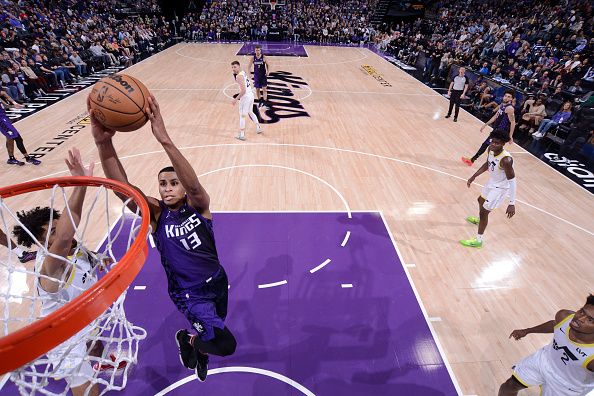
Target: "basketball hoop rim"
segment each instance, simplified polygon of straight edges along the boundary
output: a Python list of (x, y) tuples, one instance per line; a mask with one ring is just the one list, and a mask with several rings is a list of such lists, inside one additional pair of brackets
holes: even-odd
[(14, 370), (34, 360), (63, 342), (78, 332), (104, 312), (126, 289), (141, 269), (148, 255), (147, 237), (141, 237), (148, 235), (150, 224), (150, 213), (148, 205), (142, 194), (133, 187), (117, 181), (103, 178), (82, 176), (78, 177), (62, 177), (37, 180), (0, 188), (0, 198), (7, 198), (30, 192), (50, 189), (57, 185), (64, 187), (89, 186), (98, 187), (103, 186), (132, 198), (139, 208), (142, 220), (138, 236), (118, 264), (97, 282), (75, 299), (47, 316), (18, 330), (0, 338), (0, 375)]

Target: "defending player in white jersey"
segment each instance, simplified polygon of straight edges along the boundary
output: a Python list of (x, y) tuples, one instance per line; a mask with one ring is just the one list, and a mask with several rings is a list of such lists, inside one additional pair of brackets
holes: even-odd
[[(60, 308), (66, 303), (76, 298), (98, 280), (92, 269), (95, 262), (83, 249), (77, 251), (74, 236), (81, 219), (81, 214), (87, 187), (74, 187), (68, 202), (72, 219), (69, 215), (60, 216), (59, 212), (49, 207), (38, 207), (32, 210), (19, 212), (18, 217), (23, 226), (15, 225), (13, 233), (21, 245), (29, 247), (36, 242), (26, 230), (30, 231), (35, 238), (42, 243), (48, 238), (48, 252), (57, 256), (68, 258), (71, 262), (44, 254), (40, 250), (38, 254), (35, 268), (39, 276), (36, 281), (37, 290), (42, 300), (41, 317), (46, 316)], [(96, 356), (101, 354), (102, 344), (89, 345), (93, 351), (87, 349), (87, 336), (92, 330), (88, 326), (73, 336), (78, 341), (60, 345), (47, 353), (48, 359), (54, 362), (52, 375), (57, 378), (63, 378), (67, 381), (74, 396), (85, 395), (99, 395), (99, 386), (90, 383), (89, 378), (93, 377), (94, 370), (85, 358), (91, 353)], [(83, 164), (79, 151), (75, 148), (69, 151), (69, 158), (65, 159), (72, 176), (93, 176), (93, 162), (87, 168)], [(51, 214), (54, 222), (49, 223)], [(71, 256), (76, 252), (76, 257)]]
[(512, 157), (503, 147), (510, 139), (509, 134), (503, 130), (495, 129), (490, 136), (491, 142), (489, 146), (488, 159), (467, 182), (468, 188), (478, 176), (489, 170), (489, 179), (483, 188), (481, 195), (478, 199), (479, 207), (479, 218), (472, 216), (467, 217), (467, 221), (474, 225), (478, 225), (478, 232), (475, 238), (460, 241), (461, 244), (468, 247), (479, 248), (483, 246), (483, 235), (488, 223), (488, 217), (490, 212), (500, 206), (506, 198), (509, 198), (509, 203), (506, 212), (508, 218), (512, 218), (515, 213), (516, 183)]
[(241, 70), (240, 62), (234, 60), (231, 64), (234, 77), (240, 88), (240, 92), (233, 100), (233, 105), (239, 101), (240, 129), (239, 133), (236, 138), (240, 140), (246, 140), (245, 135), (246, 114), (253, 121), (256, 126), (258, 135), (263, 132), (257, 117), (253, 111), (254, 99), (254, 95), (251, 81), (250, 80), (245, 71)]
[(521, 390), (531, 386), (541, 386), (542, 396), (583, 396), (594, 390), (594, 295), (589, 295), (585, 305), (578, 311), (561, 310), (555, 315), (555, 319), (529, 329), (514, 330), (509, 337), (519, 340), (528, 334), (537, 333), (554, 333), (552, 342), (540, 349), (535, 353), (519, 361), (513, 368), (513, 375), (499, 388), (499, 396), (515, 396)]

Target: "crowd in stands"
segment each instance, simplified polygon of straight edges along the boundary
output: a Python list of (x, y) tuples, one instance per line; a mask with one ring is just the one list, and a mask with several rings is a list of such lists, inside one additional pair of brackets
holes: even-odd
[(369, 41), (374, 32), (369, 21), (374, 9), (375, 0), (290, 0), (283, 6), (277, 6), (273, 13), (270, 5), (248, 0), (208, 0), (200, 14), (188, 14), (180, 22), (180, 35), (189, 40), (217, 41), (236, 40), (266, 40), (272, 30), (278, 31), (281, 39), (292, 39), (304, 42), (335, 43), (359, 43)]
[[(59, 88), (88, 74), (115, 65), (128, 66), (137, 60), (163, 48), (171, 35), (169, 25), (162, 17), (117, 20), (113, 11), (120, 2), (113, 0), (102, 0), (83, 2), (73, 0), (55, 1), (42, 1), (24, 0), (18, 1), (0, 0), (1, 7), (0, 18), (0, 71), (2, 83), (2, 91), (18, 103), (23, 102)], [(155, 1), (144, 0), (154, 7)]]
[[(383, 27), (374, 39), (377, 46), (408, 64), (413, 65), (423, 71), (422, 79), (431, 85), (438, 85), (451, 75), (452, 66), (457, 65), (465, 66), (479, 77), (470, 92), (471, 105), (481, 118), (489, 118), (498, 104), (497, 94), (489, 80), (522, 93), (522, 98), (527, 99), (524, 103), (515, 103), (518, 115), (521, 120), (520, 129), (529, 131), (534, 139), (541, 139), (552, 127), (577, 121), (572, 112), (572, 104), (580, 104), (580, 99), (586, 92), (594, 90), (594, 34), (593, 2), (586, 0), (566, 0), (559, 2), (524, 0), (472, 0), (463, 3), (455, 0), (443, 0), (436, 5), (433, 17)], [(593, 125), (583, 125), (588, 131)]]

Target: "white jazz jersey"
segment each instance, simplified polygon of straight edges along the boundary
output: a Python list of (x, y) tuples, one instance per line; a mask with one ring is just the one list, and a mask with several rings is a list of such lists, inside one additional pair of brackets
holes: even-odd
[(501, 161), (506, 157), (511, 157), (511, 154), (504, 149), (499, 155), (495, 156), (493, 152), (489, 150), (488, 155), (488, 164), (489, 178), (486, 184), (486, 187), (493, 188), (509, 188), (509, 182), (506, 176), (505, 171), (500, 165)]
[[(57, 378), (64, 378), (73, 386), (78, 386), (84, 383), (91, 377), (93, 372), (90, 364), (84, 362), (87, 355), (87, 348), (86, 341), (96, 330), (91, 323), (60, 345), (47, 352), (47, 357), (53, 366), (52, 377)], [(70, 261), (75, 263), (64, 285), (55, 293), (51, 293), (44, 290), (37, 284), (38, 293), (42, 300), (41, 316), (45, 317), (74, 299), (88, 289), (98, 280), (91, 263), (93, 259), (83, 252), (78, 252), (76, 257), (68, 256)], [(36, 262), (36, 267), (39, 272), (46, 256), (39, 251)]]
[(254, 97), (253, 86), (251, 81), (248, 77), (245, 71), (241, 70), (236, 76), (236, 82), (238, 78), (239, 79), (242, 79), (244, 81), (246, 89), (246, 94), (240, 99), (243, 100), (247, 97), (251, 96)]
[(543, 395), (552, 395), (556, 396), (573, 395), (578, 396), (585, 395), (594, 389), (594, 372), (587, 369), (587, 365), (594, 360), (594, 344), (579, 344), (568, 338), (571, 331), (569, 324), (573, 318), (573, 313), (555, 326), (553, 341), (533, 354), (519, 362), (514, 368), (514, 376), (527, 386), (542, 385)]
[[(75, 263), (66, 281), (66, 284), (59, 289), (56, 293), (51, 293), (46, 291), (38, 284), (37, 289), (42, 301), (41, 316), (45, 317), (77, 297), (89, 288), (93, 284), (98, 280), (92, 268), (90, 260), (86, 253), (79, 252), (75, 258), (70, 256), (67, 258)], [(36, 262), (37, 271), (40, 271), (45, 258), (45, 254), (38, 254)]]

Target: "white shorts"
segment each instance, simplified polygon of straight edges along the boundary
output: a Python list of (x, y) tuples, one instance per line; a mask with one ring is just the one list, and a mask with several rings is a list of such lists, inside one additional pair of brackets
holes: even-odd
[(239, 114), (244, 116), (253, 111), (254, 100), (254, 95), (252, 94), (246, 94), (240, 99), (239, 104)]
[(485, 199), (483, 206), (486, 210), (491, 211), (499, 207), (508, 196), (509, 194), (509, 188), (492, 187), (487, 185), (482, 188), (481, 196)]
[(533, 354), (519, 361), (513, 368), (513, 375), (519, 382), (528, 387), (541, 385), (541, 396), (586, 396), (591, 389), (587, 389), (582, 386), (572, 386), (558, 376), (545, 360), (546, 358), (544, 349), (541, 348)]
[(52, 377), (58, 379), (65, 379), (71, 387), (75, 387), (80, 386), (94, 377), (94, 370), (91, 362), (85, 359), (88, 354), (86, 341), (89, 334), (89, 328), (88, 326), (62, 344), (47, 352), (48, 363), (52, 363)]

